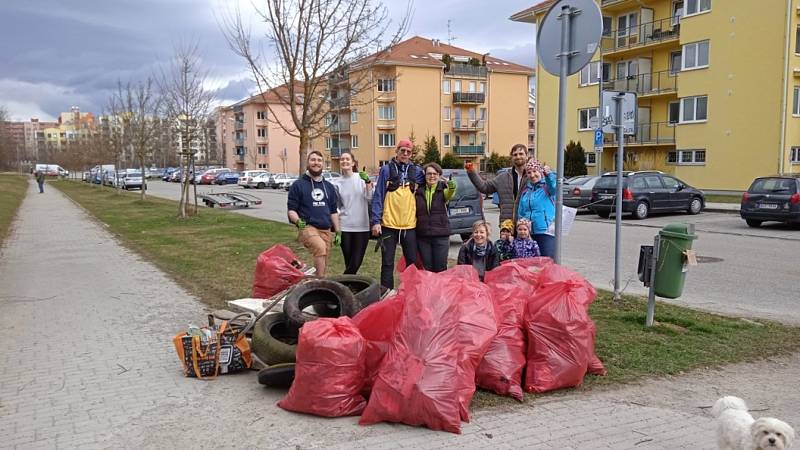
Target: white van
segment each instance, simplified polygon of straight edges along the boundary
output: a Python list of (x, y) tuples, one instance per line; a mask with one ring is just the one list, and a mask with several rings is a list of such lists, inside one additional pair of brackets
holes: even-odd
[(39, 172), (39, 171), (43, 172), (47, 175), (52, 176), (68, 176), (70, 171), (64, 170), (61, 166), (53, 164), (36, 164), (35, 167), (34, 172)]

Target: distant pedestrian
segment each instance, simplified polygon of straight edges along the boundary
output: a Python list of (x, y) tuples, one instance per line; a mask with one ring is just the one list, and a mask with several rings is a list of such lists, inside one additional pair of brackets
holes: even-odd
[(525, 166), (528, 159), (528, 152), (527, 147), (523, 144), (515, 144), (511, 150), (511, 156), (513, 167), (507, 172), (498, 175), (488, 181), (482, 179), (471, 162), (466, 165), (467, 174), (470, 180), (479, 192), (486, 194), (498, 194), (500, 213), (499, 218), (500, 222), (514, 217), (514, 210), (525, 175)]
[(373, 195), (373, 184), (365, 171), (356, 172), (357, 166), (352, 154), (344, 151), (340, 156), (339, 162), (342, 176), (332, 181), (338, 193), (339, 219), (342, 233), (341, 248), (344, 259), (345, 267), (344, 274), (357, 274), (363, 260), (370, 238), (370, 228), (368, 207)]
[(512, 259), (516, 259), (529, 258), (541, 256), (540, 250), (536, 241), (531, 238), (531, 221), (525, 218), (520, 218), (517, 224), (517, 235), (511, 245), (511, 255)]
[(522, 218), (530, 220), (532, 227), (531, 231), (532, 237), (537, 243), (542, 256), (553, 257), (555, 253), (555, 237), (550, 227), (554, 223), (555, 215), (556, 174), (550, 170), (549, 166), (542, 164), (532, 158), (526, 165), (526, 178), (519, 195), (515, 209), (517, 222)]
[(493, 269), (499, 265), (499, 262), (496, 248), (493, 243), (489, 240), (489, 226), (485, 221), (481, 220), (474, 223), (472, 229), (472, 235), (470, 239), (462, 245), (458, 255), (457, 265), (470, 265), (477, 270), (481, 281), (484, 279), (485, 272)]
[(416, 229), (417, 247), (425, 270), (433, 272), (441, 272), (446, 270), (450, 244), (450, 236), (451, 232), (447, 210), (447, 204), (456, 192), (456, 182), (452, 180), (444, 181), (442, 177), (443, 170), (439, 164), (432, 162), (425, 165), (423, 169), (425, 176), (425, 187), (417, 189), (415, 194), (417, 223)]
[(378, 236), (382, 251), (382, 259), (380, 280), (383, 292), (394, 288), (394, 268), (396, 247), (400, 243), (407, 266), (416, 264), (417, 245), (415, 229), (417, 223), (415, 194), (418, 187), (424, 183), (424, 172), (410, 160), (413, 146), (410, 140), (403, 139), (398, 142), (395, 157), (380, 169), (372, 201), (372, 212), (371, 223), (373, 236)]
[(339, 245), (341, 238), (337, 205), (337, 195), (335, 187), (323, 178), (323, 154), (318, 151), (310, 151), (307, 158), (307, 172), (291, 185), (287, 199), (288, 220), (298, 228), (298, 241), (313, 255), (316, 275), (321, 277), (325, 276), (330, 254), (331, 245)]
[(35, 174), (35, 177), (38, 184), (39, 192), (40, 194), (45, 192), (44, 191), (45, 177), (45, 173), (41, 170), (37, 170)]

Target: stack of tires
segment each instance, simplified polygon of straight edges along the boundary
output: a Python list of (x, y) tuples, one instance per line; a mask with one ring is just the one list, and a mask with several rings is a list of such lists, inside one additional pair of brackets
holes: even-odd
[(269, 313), (260, 319), (253, 328), (252, 345), (253, 352), (269, 367), (259, 372), (259, 383), (272, 387), (288, 387), (293, 380), (296, 346), (300, 328), (307, 322), (323, 317), (355, 316), (360, 310), (380, 299), (380, 286), (377, 280), (367, 277), (355, 275), (342, 275), (302, 281), (289, 291), (284, 300), (283, 312)]

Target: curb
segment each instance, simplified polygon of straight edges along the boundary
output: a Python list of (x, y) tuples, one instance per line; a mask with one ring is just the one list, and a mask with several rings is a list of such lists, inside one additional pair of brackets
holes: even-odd
[(740, 210), (738, 208), (736, 209), (714, 208), (712, 207), (707, 207), (703, 209), (703, 212), (710, 212), (721, 213), (734, 214), (739, 215)]

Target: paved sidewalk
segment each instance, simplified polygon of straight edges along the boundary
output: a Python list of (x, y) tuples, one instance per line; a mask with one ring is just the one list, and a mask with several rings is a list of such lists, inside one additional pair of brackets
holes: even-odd
[(173, 334), (191, 322), (203, 323), (204, 307), (149, 263), (119, 245), (110, 234), (54, 188), (39, 196), (32, 183), (13, 231), (0, 256), (0, 448), (395, 448), (401, 447), (639, 449), (714, 448), (713, 425), (707, 409), (720, 394), (735, 394), (744, 397), (753, 408), (770, 408), (755, 415), (775, 415), (796, 426), (800, 423), (796, 382), (800, 367), (800, 355), (618, 388), (588, 392), (577, 390), (540, 397), (518, 406), (476, 411), (471, 424), (464, 424), (462, 436), (393, 424), (360, 427), (356, 418), (326, 419), (289, 413), (274, 406), (284, 393), (259, 387), (254, 372), (223, 377), (207, 382), (183, 378), (170, 340)]

